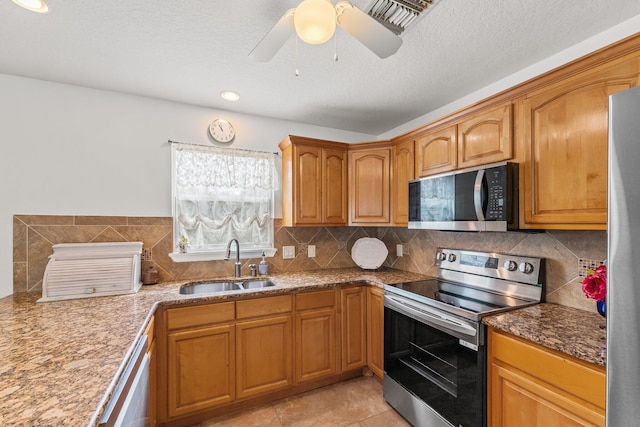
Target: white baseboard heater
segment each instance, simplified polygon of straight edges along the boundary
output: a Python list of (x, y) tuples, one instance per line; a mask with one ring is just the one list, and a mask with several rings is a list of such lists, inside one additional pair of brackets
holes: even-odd
[(42, 298), (37, 301), (42, 302), (132, 293), (138, 292), (142, 284), (140, 280), (142, 242), (109, 242), (105, 243), (66, 243), (53, 245), (53, 254), (51, 255), (44, 274)]

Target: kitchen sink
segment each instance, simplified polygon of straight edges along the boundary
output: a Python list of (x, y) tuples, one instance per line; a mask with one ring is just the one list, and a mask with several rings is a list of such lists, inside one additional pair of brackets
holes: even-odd
[(241, 290), (243, 289), (241, 283), (225, 282), (206, 282), (202, 283), (188, 283), (181, 286), (179, 290), (179, 294), (195, 294), (206, 293), (219, 292)]
[(274, 286), (276, 285), (273, 281), (269, 280), (250, 280), (242, 282), (242, 286), (246, 289), (253, 289), (267, 287)]
[(187, 283), (182, 285), (179, 290), (179, 293), (188, 295), (193, 294), (220, 292), (245, 290), (252, 289), (257, 289), (276, 285), (272, 280), (248, 280), (241, 282), (231, 282), (227, 281), (215, 282), (205, 282)]

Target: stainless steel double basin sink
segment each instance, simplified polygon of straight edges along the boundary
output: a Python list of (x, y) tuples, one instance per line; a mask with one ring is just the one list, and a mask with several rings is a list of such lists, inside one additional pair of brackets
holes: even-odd
[(233, 291), (241, 291), (243, 290), (258, 289), (277, 285), (271, 280), (255, 280), (247, 280), (240, 282), (221, 281), (201, 282), (187, 283), (182, 285), (179, 290), (179, 293), (187, 295), (196, 294), (220, 292)]

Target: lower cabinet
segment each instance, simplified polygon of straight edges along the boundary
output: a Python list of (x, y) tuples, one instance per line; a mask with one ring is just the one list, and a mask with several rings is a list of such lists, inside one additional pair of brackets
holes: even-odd
[(296, 294), (295, 335), (295, 383), (301, 383), (335, 375), (337, 371), (336, 330), (336, 292), (333, 288), (329, 290)]
[[(202, 326), (202, 322), (216, 321), (215, 317), (219, 317), (228, 322), (233, 320), (233, 302), (211, 305), (179, 308), (168, 311), (169, 328), (173, 325), (186, 328), (167, 333), (167, 370), (168, 414), (169, 418), (179, 417), (231, 401), (235, 398), (235, 326), (231, 324), (209, 324)], [(215, 312), (219, 310), (220, 316), (206, 316), (207, 311)]]
[(172, 425), (192, 424), (211, 413), (224, 411), (227, 406), (237, 408), (245, 401), (264, 401), (270, 395), (281, 397), (359, 375), (360, 369), (368, 364), (376, 375), (382, 378), (382, 290), (365, 286), (349, 286), (289, 294), (215, 303), (168, 308), (160, 313), (157, 328), (158, 379), (158, 423)]
[(155, 316), (152, 317), (150, 322), (146, 329), (145, 334), (148, 338), (148, 342), (147, 353), (149, 357), (149, 389), (148, 412), (148, 427), (155, 427), (157, 423), (157, 360), (155, 324)]
[(281, 389), (292, 385), (293, 380), (292, 371), (292, 325), (291, 316), (287, 315), (244, 322), (236, 323), (237, 336), (236, 340), (237, 358), (237, 398), (243, 398)]
[(367, 364), (366, 331), (366, 286), (349, 287), (341, 289), (341, 327), (342, 337), (341, 341), (342, 347), (341, 367), (343, 372), (357, 368), (363, 367)]
[(383, 289), (375, 287), (367, 287), (367, 326), (366, 330), (367, 354), (367, 363), (370, 370), (379, 378), (383, 379), (384, 369), (384, 293)]
[(605, 368), (588, 363), (490, 328), (488, 336), (488, 425), (492, 427), (536, 427), (605, 426)]

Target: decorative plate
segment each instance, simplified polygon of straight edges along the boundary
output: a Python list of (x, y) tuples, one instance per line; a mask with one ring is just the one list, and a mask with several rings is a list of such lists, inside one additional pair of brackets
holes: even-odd
[(352, 258), (357, 265), (364, 269), (376, 269), (380, 267), (386, 259), (388, 251), (385, 245), (380, 239), (366, 237), (365, 238), (361, 238), (356, 241), (352, 248), (351, 253)]

